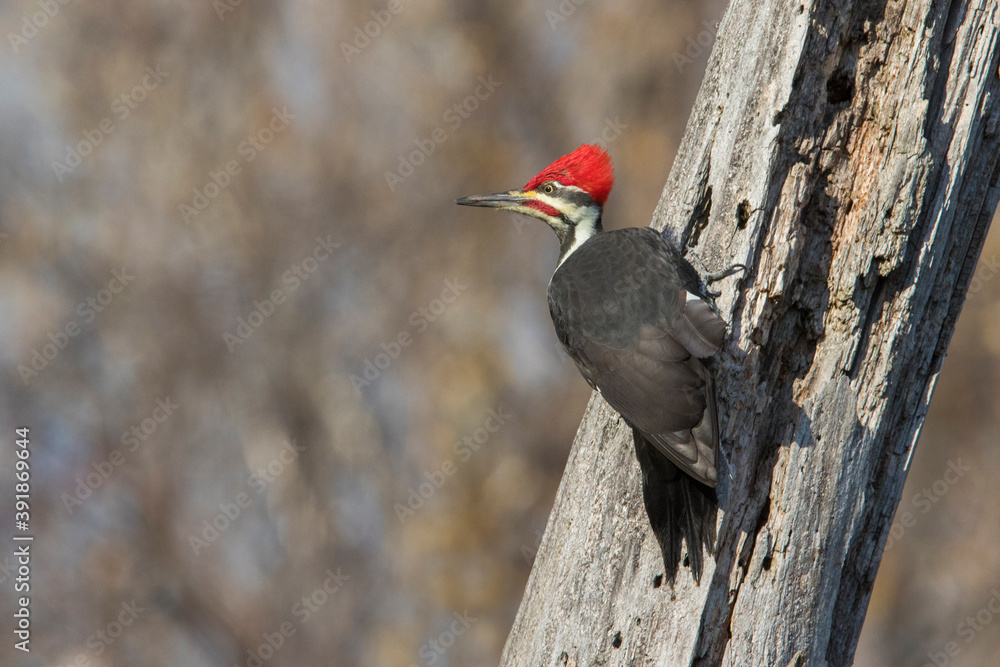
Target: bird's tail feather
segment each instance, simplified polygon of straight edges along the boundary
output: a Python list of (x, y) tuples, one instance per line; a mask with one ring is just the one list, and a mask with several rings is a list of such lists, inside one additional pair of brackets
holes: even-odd
[(714, 555), (718, 503), (715, 490), (696, 481), (684, 473), (659, 452), (639, 431), (633, 428), (635, 448), (642, 475), (644, 502), (651, 527), (661, 548), (667, 580), (673, 585), (682, 559), (682, 540), (686, 542), (691, 570), (696, 583), (700, 583), (703, 566), (703, 552)]

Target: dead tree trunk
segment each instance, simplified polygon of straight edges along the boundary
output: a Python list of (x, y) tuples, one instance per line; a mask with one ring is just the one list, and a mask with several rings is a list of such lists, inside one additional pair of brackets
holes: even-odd
[(873, 583), (919, 429), (997, 199), (1000, 174), (1000, 7), (995, 0), (734, 1), (726, 14), (680, 150), (653, 221), (714, 269), (739, 261), (749, 268), (746, 278), (726, 280), (717, 306), (733, 324), (715, 367), (728, 478), (722, 482), (718, 555), (698, 588), (684, 569), (673, 591), (661, 580), (662, 562), (644, 512), (629, 428), (595, 395), (579, 430), (501, 665), (847, 665), (852, 661)]

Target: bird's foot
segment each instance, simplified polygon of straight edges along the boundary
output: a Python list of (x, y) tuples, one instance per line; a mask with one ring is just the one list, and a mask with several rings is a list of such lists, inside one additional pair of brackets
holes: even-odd
[(745, 273), (747, 272), (747, 267), (742, 264), (734, 264), (727, 268), (713, 273), (706, 273), (703, 279), (706, 284), (712, 284), (741, 271)]
[(705, 286), (705, 291), (713, 300), (721, 296), (721, 292), (714, 292), (708, 289), (708, 286), (713, 284), (740, 271), (746, 272), (747, 270), (744, 264), (735, 264), (727, 268), (716, 272), (706, 273), (702, 279)]
[(694, 261), (698, 268), (699, 279), (705, 295), (713, 300), (721, 296), (721, 292), (714, 292), (708, 289), (708, 286), (740, 271), (747, 272), (746, 266), (742, 264), (734, 264), (722, 270), (714, 272), (710, 272), (695, 252), (689, 250), (688, 254)]

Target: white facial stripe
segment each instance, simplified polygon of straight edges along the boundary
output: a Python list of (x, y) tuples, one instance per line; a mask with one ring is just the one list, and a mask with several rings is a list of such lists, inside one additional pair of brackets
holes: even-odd
[[(552, 197), (540, 191), (535, 191), (535, 197), (561, 212), (566, 219), (572, 223), (573, 231), (573, 243), (561, 259), (557, 268), (577, 249), (595, 234), (600, 213), (600, 209), (597, 205), (589, 206), (581, 206), (561, 198)], [(583, 192), (581, 188), (574, 186), (566, 186), (559, 183), (562, 188)], [(560, 220), (556, 223), (549, 223), (565, 227), (566, 223)]]
[(535, 197), (539, 200), (551, 206), (565, 215), (568, 219), (572, 220), (574, 219), (573, 215), (578, 208), (576, 205), (558, 198), (550, 196), (539, 191), (535, 193)]
[[(546, 194), (539, 190), (535, 192), (536, 198), (546, 203), (562, 213), (569, 220), (576, 220), (579, 212), (590, 207), (582, 207), (560, 198), (556, 198)], [(554, 181), (564, 189), (584, 193), (582, 189), (576, 186), (566, 186), (556, 181)]]
[[(600, 210), (596, 205), (592, 206), (581, 206), (566, 200), (550, 196), (540, 192), (536, 192), (535, 197), (541, 201), (561, 212), (566, 219), (573, 223), (578, 227), (588, 227), (592, 230), (596, 225)], [(568, 188), (582, 192), (583, 191), (573, 185)]]
[(574, 220), (578, 229), (584, 229), (588, 230), (588, 238), (595, 233), (598, 221), (600, 210), (597, 206), (586, 206), (584, 207), (576, 207), (576, 215), (570, 219)]
[(596, 231), (593, 225), (587, 226), (581, 225), (577, 225), (574, 232), (573, 243), (569, 249), (566, 252), (557, 265), (557, 268), (577, 249), (586, 241), (594, 235)]
[[(533, 208), (521, 205), (513, 209), (523, 214), (539, 218), (543, 220), (552, 227), (565, 228), (567, 225), (561, 218), (552, 216)], [(553, 206), (556, 210), (560, 210), (557, 207)]]

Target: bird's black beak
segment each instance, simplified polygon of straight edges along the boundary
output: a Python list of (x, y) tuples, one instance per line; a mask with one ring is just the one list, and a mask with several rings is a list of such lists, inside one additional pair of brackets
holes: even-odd
[(456, 204), (461, 205), (500, 208), (508, 208), (521, 204), (525, 201), (532, 198), (521, 191), (512, 190), (512, 191), (497, 193), (476, 195), (460, 198), (456, 200)]

